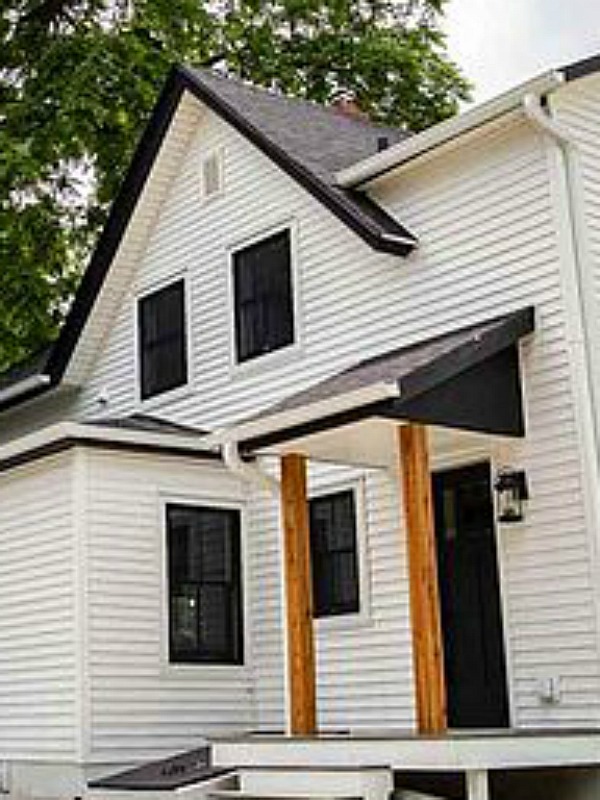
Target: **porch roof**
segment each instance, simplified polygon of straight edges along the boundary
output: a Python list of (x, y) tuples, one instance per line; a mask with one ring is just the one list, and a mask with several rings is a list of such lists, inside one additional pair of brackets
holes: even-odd
[(412, 421), (471, 431), (521, 437), (524, 433), (518, 349), (518, 340), (534, 330), (534, 310), (530, 307), (524, 309), (457, 330), (364, 360), (273, 405), (262, 412), (210, 437), (211, 443), (237, 442), (244, 453), (281, 453), (295, 448), (317, 457), (330, 448), (332, 460), (339, 449), (331, 434), (340, 428), (346, 442), (360, 430), (370, 442), (389, 433), (390, 421)]

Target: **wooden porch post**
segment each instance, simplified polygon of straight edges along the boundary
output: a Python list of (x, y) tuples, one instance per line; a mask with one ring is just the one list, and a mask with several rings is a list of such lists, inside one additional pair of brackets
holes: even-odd
[(418, 729), (419, 733), (440, 733), (447, 729), (446, 698), (440, 613), (435, 534), (427, 435), (427, 430), (423, 425), (409, 424), (399, 427), (398, 433), (400, 456), (400, 466), (404, 503), (404, 512), (408, 542), (408, 562), (413, 653)]
[(288, 684), (290, 717), (289, 723), (290, 733), (294, 735), (309, 735), (316, 732), (315, 652), (314, 647), (309, 527), (309, 520), (306, 481), (306, 458), (298, 453), (282, 456), (281, 465), (281, 498), (284, 539), (286, 603), (287, 607)]

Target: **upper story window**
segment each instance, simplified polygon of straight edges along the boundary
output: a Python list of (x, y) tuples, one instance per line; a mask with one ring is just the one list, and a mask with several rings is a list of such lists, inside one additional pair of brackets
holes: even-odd
[(235, 252), (233, 256), (233, 277), (236, 361), (242, 363), (294, 343), (294, 309), (291, 267), (291, 239), (289, 230), (285, 230)]
[(184, 280), (181, 279), (140, 299), (138, 304), (140, 386), (141, 399), (147, 399), (185, 384), (187, 380), (187, 360)]
[(313, 585), (313, 604), (315, 617), (335, 616), (360, 612), (359, 565), (357, 534), (355, 493), (351, 489), (313, 498), (309, 502), (311, 558)]
[(171, 663), (212, 663), (241, 664), (243, 660), (243, 626), (240, 539), (240, 514), (238, 510), (175, 504), (168, 504), (167, 509), (167, 529), (169, 596), (169, 654)]

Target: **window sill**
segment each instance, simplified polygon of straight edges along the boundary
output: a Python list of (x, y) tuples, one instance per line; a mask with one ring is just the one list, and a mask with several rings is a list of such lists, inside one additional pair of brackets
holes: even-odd
[(274, 369), (280, 366), (295, 362), (301, 357), (302, 353), (300, 342), (295, 342), (280, 348), (240, 363), (234, 361), (230, 365), (230, 374), (233, 379), (242, 379), (262, 374), (267, 370)]
[(204, 678), (213, 676), (220, 678), (225, 677), (233, 679), (239, 679), (247, 677), (249, 670), (248, 664), (223, 664), (203, 662), (187, 662), (183, 663), (171, 662), (164, 662), (162, 670), (163, 674), (172, 677), (176, 676), (195, 675), (201, 674)]
[(138, 412), (144, 412), (159, 408), (166, 404), (174, 403), (186, 398), (192, 394), (193, 388), (191, 381), (188, 380), (186, 383), (169, 390), (160, 393), (144, 399), (142, 399), (138, 392), (136, 405)]
[(373, 620), (369, 611), (360, 611), (362, 612), (326, 617), (322, 617), (314, 619), (316, 635), (326, 635), (330, 633), (340, 633), (369, 628), (373, 627)]

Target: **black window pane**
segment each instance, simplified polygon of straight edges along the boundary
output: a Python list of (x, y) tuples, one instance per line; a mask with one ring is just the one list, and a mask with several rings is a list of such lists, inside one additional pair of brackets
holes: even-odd
[(235, 313), (235, 326), (237, 361), (242, 362), (291, 344), (294, 338), (294, 322), (289, 231), (285, 231), (235, 253), (233, 258)]
[(182, 662), (243, 663), (243, 636), (240, 537), (239, 512), (231, 510), (179, 505), (168, 505), (167, 510), (168, 565), (170, 608), (170, 661)]
[(145, 297), (139, 302), (139, 348), (141, 391), (141, 397), (145, 399), (185, 384), (187, 379), (184, 282), (181, 280)]
[(351, 490), (312, 499), (310, 503), (310, 527), (314, 615), (318, 617), (358, 612), (360, 608), (356, 518), (354, 494)]
[(178, 585), (176, 592), (171, 594), (170, 601), (171, 636), (172, 646), (179, 654), (195, 653), (198, 648), (198, 602), (196, 586), (191, 585)]

